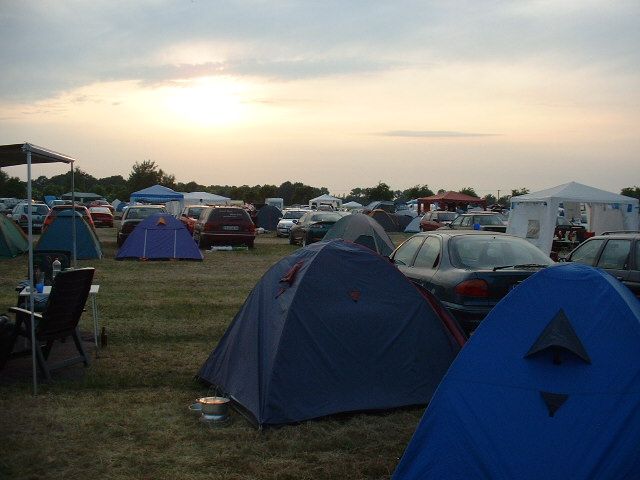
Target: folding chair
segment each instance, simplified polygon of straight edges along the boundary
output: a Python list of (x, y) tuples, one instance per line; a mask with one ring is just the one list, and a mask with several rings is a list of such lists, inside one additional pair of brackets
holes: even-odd
[[(35, 326), (35, 349), (38, 366), (47, 380), (51, 380), (51, 370), (82, 362), (88, 367), (89, 359), (82, 346), (77, 327), (88, 297), (92, 282), (95, 269), (90, 268), (62, 271), (55, 278), (45, 307), (42, 312), (34, 314)], [(55, 364), (49, 364), (48, 359), (52, 346), (56, 340), (63, 340), (72, 336), (79, 355)], [(16, 315), (16, 325), (17, 335), (25, 337), (31, 342), (31, 311), (18, 307), (12, 307), (8, 310)]]

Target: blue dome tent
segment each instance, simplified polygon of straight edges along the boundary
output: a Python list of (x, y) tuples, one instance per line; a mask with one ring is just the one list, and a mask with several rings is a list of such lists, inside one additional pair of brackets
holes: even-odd
[(119, 250), (115, 260), (130, 259), (165, 260), (172, 259), (203, 261), (203, 257), (192, 237), (184, 225), (172, 215), (164, 213), (151, 215), (138, 224)]
[[(76, 259), (98, 259), (102, 257), (101, 245), (93, 229), (84, 219), (79, 212), (68, 210), (64, 210), (57, 214), (53, 221), (42, 234), (35, 247), (35, 251), (44, 251), (57, 250), (73, 252), (73, 225), (75, 223), (76, 239)], [(75, 214), (75, 222), (73, 221), (73, 214)]]
[(393, 478), (397, 480), (454, 478), (467, 479), (624, 479), (638, 478), (640, 465), (640, 303), (624, 285), (605, 272), (579, 264), (565, 264), (543, 270), (526, 280), (499, 303), (479, 327), (446, 374), (402, 458)]
[(427, 403), (461, 345), (453, 339), (459, 332), (452, 332), (421, 292), (389, 262), (366, 247), (340, 240), (320, 242), (301, 249), (277, 263), (265, 274), (250, 294), (217, 346), (197, 374), (200, 379), (229, 394), (237, 406), (258, 426), (291, 423), (341, 412), (381, 409)]

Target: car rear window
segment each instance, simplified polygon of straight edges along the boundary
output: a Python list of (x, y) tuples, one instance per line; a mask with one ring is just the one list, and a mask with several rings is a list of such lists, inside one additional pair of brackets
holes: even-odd
[(251, 221), (250, 217), (244, 209), (214, 208), (209, 216), (209, 220), (230, 221), (237, 221), (242, 220)]
[[(50, 212), (49, 211), (48, 207), (45, 205), (32, 205), (32, 209), (33, 213), (40, 215), (45, 215)], [(25, 212), (29, 211), (27, 210), (28, 206), (25, 207)]]
[(440, 213), (434, 214), (434, 218), (433, 219), (438, 221), (440, 222), (447, 221), (451, 221), (456, 218), (458, 214), (455, 212), (443, 212), (445, 213)]
[(129, 207), (126, 216), (126, 220), (137, 219), (143, 219), (157, 213), (164, 213), (164, 209), (148, 208)]
[(449, 251), (452, 264), (457, 268), (468, 269), (491, 269), (495, 267), (514, 265), (534, 264), (550, 265), (554, 262), (540, 250), (525, 240), (519, 238), (484, 235), (465, 235), (452, 238), (449, 244)]
[(204, 209), (206, 207), (189, 207), (186, 212), (186, 216), (193, 218), (198, 218)]

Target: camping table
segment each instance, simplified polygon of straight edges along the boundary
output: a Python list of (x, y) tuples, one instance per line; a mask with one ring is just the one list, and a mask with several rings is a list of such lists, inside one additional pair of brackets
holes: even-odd
[[(100, 347), (99, 346), (99, 318), (97, 305), (96, 301), (96, 297), (99, 291), (100, 285), (92, 284), (89, 293), (91, 300), (92, 315), (93, 319), (94, 327), (94, 340), (96, 348)], [(20, 291), (19, 296), (24, 297), (29, 296), (29, 286), (26, 286)], [(44, 286), (42, 294), (48, 295), (51, 290), (51, 286)]]

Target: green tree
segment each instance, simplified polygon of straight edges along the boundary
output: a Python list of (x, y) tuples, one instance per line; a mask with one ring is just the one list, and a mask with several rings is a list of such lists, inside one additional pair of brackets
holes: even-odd
[(0, 170), (0, 196), (5, 197), (26, 198), (26, 182), (22, 182), (18, 177), (11, 177), (4, 171)]
[(478, 197), (473, 187), (464, 187), (463, 189), (459, 190), (459, 193), (475, 197)]
[(402, 192), (402, 196), (405, 200), (409, 200), (417, 198), (421, 198), (430, 196), (434, 195), (433, 191), (428, 187), (430, 186), (426, 185), (415, 185), (415, 186), (405, 190)]
[(497, 203), (497, 200), (495, 196), (491, 194), (488, 194), (483, 197), (486, 203), (486, 205), (491, 205)]
[(389, 186), (381, 181), (374, 187), (369, 188), (365, 189), (366, 195), (368, 202), (380, 200), (387, 201), (392, 201), (394, 196)]
[(154, 185), (159, 184), (171, 188), (175, 187), (175, 176), (167, 174), (154, 163), (156, 162), (149, 160), (145, 160), (142, 162), (136, 162), (133, 166), (127, 181), (127, 187), (129, 191), (129, 194)]
[(621, 190), (621, 195), (623, 195), (635, 198), (640, 199), (640, 187), (636, 186), (632, 187), (626, 187)]
[(524, 187), (523, 188), (511, 190), (511, 196), (517, 196), (524, 195), (529, 193), (529, 189), (528, 189)]

